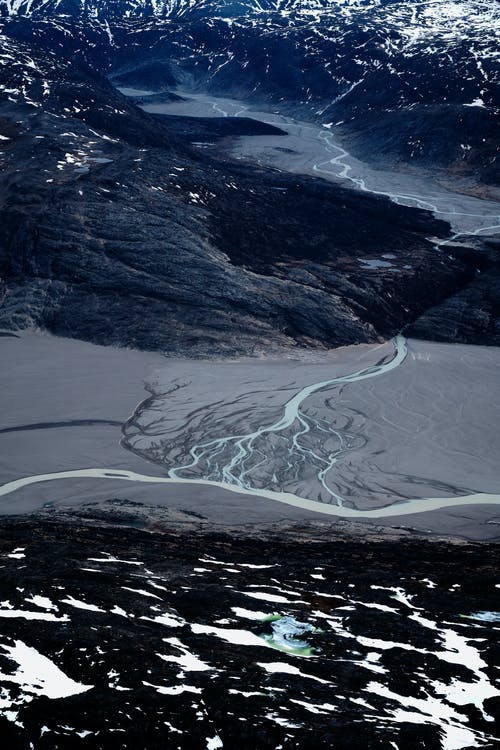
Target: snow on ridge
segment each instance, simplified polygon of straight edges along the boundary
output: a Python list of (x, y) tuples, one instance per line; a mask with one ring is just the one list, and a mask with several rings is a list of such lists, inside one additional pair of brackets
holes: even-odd
[(489, 0), (426, 0), (422, 2), (403, 0), (279, 0), (241, 0), (236, 4), (231, 0), (75, 0), (0, 0), (0, 16), (23, 15), (49, 19), (52, 24), (56, 17), (82, 16), (94, 27), (100, 26), (110, 45), (115, 47), (114, 29), (128, 18), (142, 18), (147, 26), (163, 21), (199, 21), (208, 25), (221, 24), (258, 27), (260, 22), (268, 30), (274, 26), (281, 34), (298, 27), (303, 27), (318, 35), (319, 39), (356, 29), (367, 30), (372, 28), (383, 39), (389, 30), (393, 33), (386, 43), (381, 42), (386, 52), (390, 53), (392, 47), (407, 50), (410, 55), (415, 47), (432, 50), (434, 41), (453, 46), (472, 40), (481, 51), (489, 47), (492, 51), (490, 57), (500, 57), (495, 39), (500, 30), (500, 3)]
[(465, 31), (472, 24), (491, 25), (492, 20), (498, 27), (500, 13), (497, 3), (486, 0), (427, 0), (423, 3), (394, 0), (389, 4), (380, 0), (241, 0), (236, 5), (230, 0), (112, 0), (81, 0), (77, 3), (70, 3), (66, 0), (0, 0), (0, 12), (6, 15), (25, 15), (52, 16), (72, 14), (82, 14), (90, 18), (105, 20), (138, 17), (196, 17), (233, 19), (250, 15), (277, 14), (320, 18), (331, 16), (348, 17), (355, 14), (370, 15), (379, 15), (402, 26), (408, 25), (436, 31), (453, 33), (456, 26)]

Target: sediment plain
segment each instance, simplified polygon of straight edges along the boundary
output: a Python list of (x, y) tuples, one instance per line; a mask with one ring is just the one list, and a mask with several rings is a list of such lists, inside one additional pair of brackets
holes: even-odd
[[(228, 527), (282, 522), (334, 522), (347, 515), (349, 522), (405, 528), (473, 539), (492, 539), (498, 537), (498, 447), (496, 438), (499, 416), (498, 349), (406, 341), (404, 359), (394, 367), (394, 344), (351, 346), (323, 353), (289, 352), (288, 359), (274, 358), (194, 361), (167, 358), (157, 354), (115, 349), (34, 333), (0, 338), (3, 362), (1, 385), (6, 397), (1, 429), (1, 513), (15, 514), (124, 499), (194, 515), (205, 522)], [(417, 512), (397, 515), (398, 505), (410, 501)], [(283, 416), (292, 403), (298, 410), (283, 425)], [(30, 485), (8, 488), (8, 484), (30, 478)], [(91, 475), (87, 470), (109, 472), (110, 476)], [(59, 475), (41, 482), (36, 478), (49, 474)], [(450, 504), (444, 508), (435, 506), (441, 499)], [(125, 476), (133, 471), (139, 478)]]

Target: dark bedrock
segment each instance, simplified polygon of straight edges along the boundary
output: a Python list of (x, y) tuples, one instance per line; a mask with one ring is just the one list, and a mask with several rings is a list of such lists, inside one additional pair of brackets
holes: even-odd
[[(470, 639), (486, 663), (483, 671), (492, 678), (499, 651), (492, 622), (467, 619), (469, 614), (494, 609), (498, 564), (498, 546), (416, 541), (395, 542), (344, 537), (309, 536), (305, 528), (284, 540), (268, 532), (256, 536), (188, 533), (166, 528), (157, 533), (80, 522), (76, 517), (69, 523), (55, 519), (51, 522), (26, 519), (3, 522), (0, 550), (2, 557), (1, 597), (17, 609), (44, 611), (42, 607), (25, 601), (35, 595), (48, 597), (69, 619), (61, 623), (3, 617), (1, 624), (3, 645), (18, 639), (50, 658), (66, 675), (93, 688), (61, 700), (36, 697), (19, 708), (19, 725), (2, 718), (2, 735), (12, 748), (29, 748), (30, 741), (40, 748), (149, 748), (156, 745), (189, 750), (207, 747), (207, 739), (217, 734), (225, 745), (252, 749), (284, 747), (317, 748), (345, 747), (381, 748), (403, 740), (411, 747), (441, 748), (440, 728), (434, 723), (393, 722), (390, 717), (400, 704), (366, 689), (374, 681), (411, 701), (434, 691), (428, 680), (449, 684), (454, 679), (473, 682), (471, 668), (433, 655), (445, 648), (439, 635), (411, 618), (412, 609), (392, 596), (389, 587), (406, 592), (417, 614)], [(239, 617), (232, 606), (292, 616), (299, 622), (312, 622), (316, 629), (305, 635), (317, 656), (302, 658), (258, 645), (234, 645), (208, 633), (196, 633), (196, 624), (231, 629), (243, 629), (258, 636), (271, 632), (271, 624)], [(487, 748), (495, 747), (496, 724), (484, 719), (476, 706), (461, 705), (455, 722), (493, 736)], [(181, 655), (175, 640), (210, 667), (194, 672), (159, 657)], [(272, 603), (248, 598), (241, 591), (280, 593), (288, 602)], [(286, 663), (304, 674), (267, 673), (260, 663)], [(187, 685), (201, 692), (162, 693), (154, 688)], [(490, 716), (499, 718), (498, 698), (490, 698), (483, 705)], [(381, 650), (363, 638), (407, 645)], [(61, 601), (72, 598), (102, 610), (81, 609)], [(175, 623), (169, 626), (151, 620), (166, 611)], [(379, 672), (362, 665), (371, 652), (379, 650), (380, 659), (369, 662)], [(16, 665), (2, 656), (1, 672), (11, 672)], [(302, 704), (336, 706), (310, 713)], [(342, 618), (342, 636), (327, 620)], [(24, 549), (24, 558), (7, 557), (15, 549)], [(389, 612), (365, 606), (373, 604), (392, 607)], [(18, 687), (5, 681), (11, 698)], [(273, 715), (286, 723), (282, 725), (272, 720)], [(91, 732), (83, 739), (75, 732)]]

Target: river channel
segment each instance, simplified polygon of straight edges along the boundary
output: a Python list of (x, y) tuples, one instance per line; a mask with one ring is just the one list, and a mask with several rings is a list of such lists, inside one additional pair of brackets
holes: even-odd
[[(500, 232), (500, 203), (490, 200), (485, 200), (445, 189), (433, 176), (420, 171), (377, 169), (351, 155), (342, 144), (333, 123), (319, 124), (295, 119), (277, 111), (263, 111), (237, 100), (184, 91), (177, 91), (186, 101), (163, 104), (146, 104), (142, 107), (150, 113), (207, 117), (248, 117), (282, 128), (288, 135), (240, 137), (236, 140), (232, 150), (233, 156), (296, 173), (307, 173), (345, 184), (361, 191), (388, 197), (395, 203), (432, 211), (436, 217), (448, 222), (455, 236), (462, 234), (490, 235)], [(147, 95), (153, 92), (122, 88), (123, 93), (136, 96)]]
[[(233, 363), (232, 368), (241, 367), (233, 402), (220, 377), (220, 400), (213, 402), (203, 393), (210, 389), (211, 363), (203, 365), (202, 378), (184, 398), (182, 387), (174, 397), (170, 386), (153, 397), (153, 416), (142, 403), (124, 425), (122, 447), (154, 464), (161, 475), (132, 470), (126, 454), (109, 469), (94, 464), (77, 468), (73, 456), (70, 469), (31, 473), (0, 485), (0, 498), (34, 485), (77, 479), (215, 488), (280, 503), (314, 513), (352, 519), (377, 519), (410, 515), (453, 507), (499, 505), (498, 478), (491, 445), (497, 443), (494, 398), (487, 409), (483, 391), (472, 392), (480, 369), (483, 386), (494, 388), (497, 353), (484, 347), (429, 346), (425, 353), (414, 351), (408, 364), (408, 342), (399, 335), (378, 354), (377, 347), (369, 347), (369, 362), (356, 366), (356, 357), (318, 368), (313, 364), (299, 378), (285, 385), (274, 375), (264, 387), (254, 388), (263, 378), (248, 374), (243, 363)], [(248, 116), (283, 127), (289, 135), (240, 138), (233, 146), (233, 155), (296, 172), (316, 174), (337, 181), (342, 181), (362, 191), (388, 196), (394, 202), (430, 210), (450, 223), (455, 233), (492, 234), (500, 230), (499, 204), (448, 191), (422, 176), (373, 169), (352, 157), (336, 140), (333, 126), (300, 122), (277, 112), (260, 112), (233, 100), (182, 92), (187, 100), (178, 103), (146, 105), (145, 109), (157, 113), (198, 116)], [(368, 391), (364, 409), (348, 407), (340, 418), (334, 410), (353, 386), (374, 380), (386, 383), (385, 391)], [(471, 431), (471, 438), (457, 445), (453, 433), (460, 426)], [(462, 421), (453, 426), (446, 421), (454, 409), (461, 409)], [(422, 402), (429, 378), (434, 388), (429, 402)], [(199, 372), (193, 363), (181, 364), (182, 373)], [(375, 420), (367, 414), (374, 402), (378, 410)], [(464, 415), (466, 392), (473, 412)], [(124, 89), (124, 93), (138, 96), (150, 92)], [(392, 401), (398, 388), (403, 389), (399, 404)], [(439, 363), (432, 373), (421, 362)], [(368, 438), (370, 419), (379, 426)], [(169, 362), (167, 380), (177, 382)], [(262, 393), (260, 404), (249, 399), (255, 393)], [(461, 382), (453, 383), (456, 371), (464, 373)], [(477, 414), (483, 430), (475, 435)], [(442, 383), (437, 383), (436, 372), (442, 372)], [(402, 372), (400, 385), (392, 378)], [(416, 403), (407, 398), (415, 391)], [(389, 462), (379, 456), (394, 455)], [(397, 422), (398, 411), (406, 415)], [(325, 366), (332, 375), (325, 377)], [(358, 501), (353, 485), (363, 502)]]

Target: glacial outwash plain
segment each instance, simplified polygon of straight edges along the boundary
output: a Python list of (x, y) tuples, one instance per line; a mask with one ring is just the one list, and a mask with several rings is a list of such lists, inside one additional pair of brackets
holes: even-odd
[(83, 0), (0, 0), (0, 738), (11, 750), (494, 750), (500, 746), (500, 173), (499, 2), (480, 0)]

